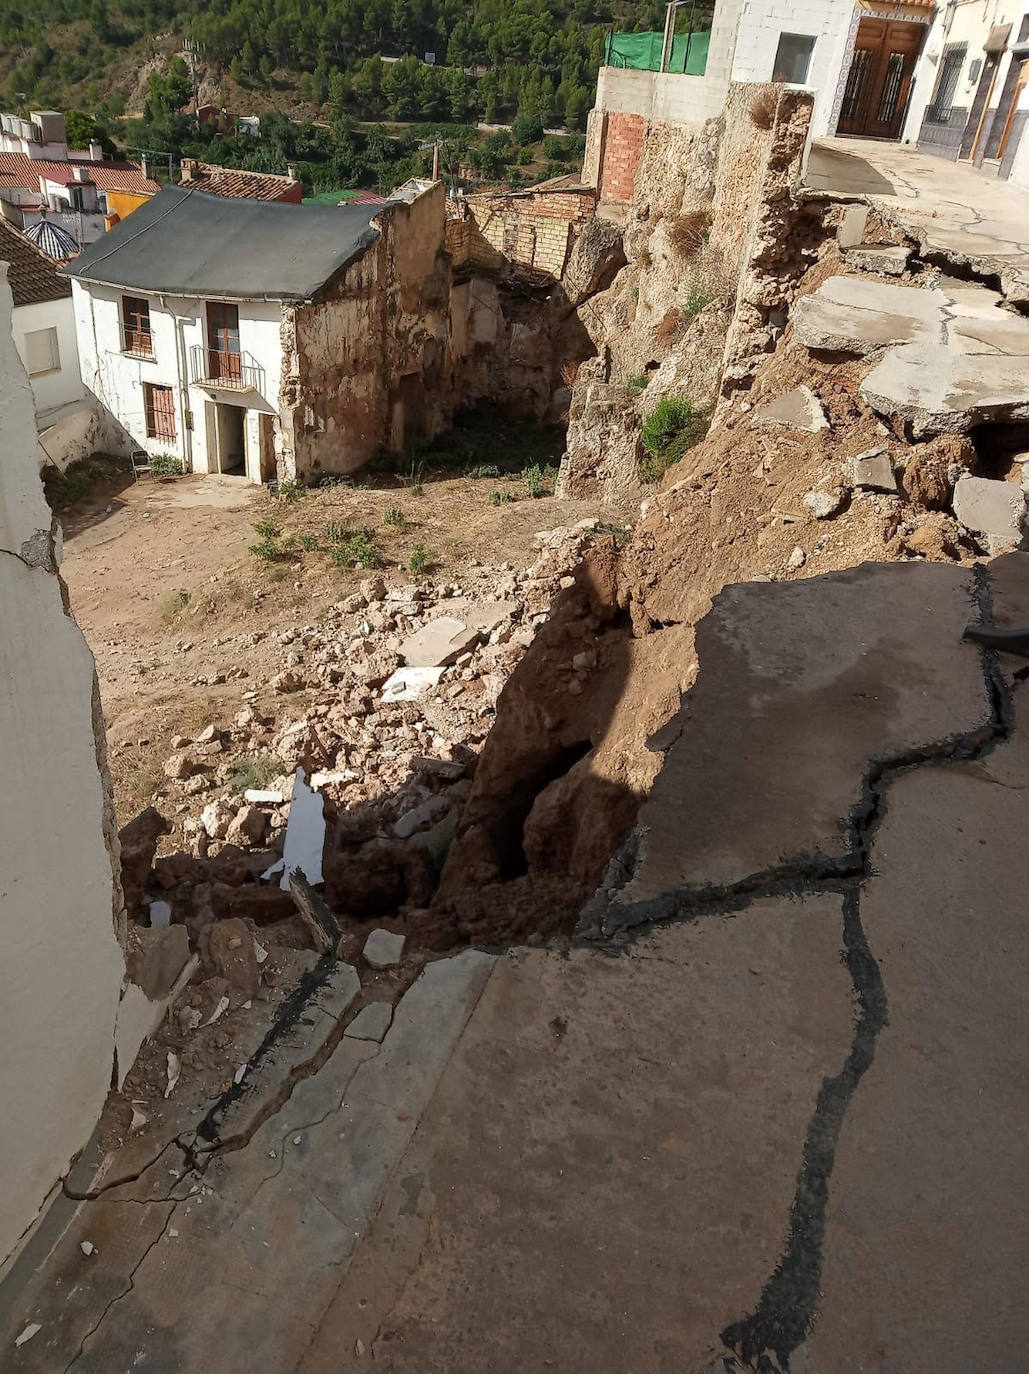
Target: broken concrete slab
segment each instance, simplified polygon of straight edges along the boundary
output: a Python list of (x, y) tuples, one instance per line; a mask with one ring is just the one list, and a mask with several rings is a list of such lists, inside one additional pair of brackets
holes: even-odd
[(343, 1033), (348, 1037), (381, 1043), (391, 1023), (393, 1015), (393, 1006), (386, 1002), (373, 1002), (362, 1008)]
[(906, 270), (914, 249), (900, 245), (860, 243), (846, 248), (843, 255), (846, 264), (861, 271), (891, 276), (902, 276)]
[(366, 961), (373, 968), (384, 969), (396, 966), (400, 962), (405, 942), (405, 936), (380, 928), (369, 933), (364, 945), (363, 954)]
[(957, 317), (948, 322), (948, 340), (957, 351), (973, 354), (1029, 355), (1029, 320), (996, 310), (991, 319)]
[(682, 733), (665, 754), (664, 765), (640, 813), (634, 841), (638, 848), (633, 877), (611, 902), (600, 902), (588, 918), (608, 929), (659, 913), (669, 914), (693, 895), (723, 891), (761, 874), (845, 871), (856, 863), (854, 822), (867, 795), (868, 778), (884, 761), (935, 748), (945, 757), (963, 742), (989, 734), (992, 714), (977, 650), (961, 640), (974, 592), (971, 571), (936, 563), (872, 564), (801, 581), (725, 588), (697, 628), (698, 680), (680, 710)]
[(942, 343), (911, 343), (890, 350), (860, 385), (859, 395), (882, 415), (908, 420), (915, 440), (945, 433), (966, 433), (976, 424), (986, 421), (1029, 419), (1029, 356), (966, 355)]
[(837, 230), (837, 243), (841, 250), (852, 248), (863, 242), (870, 207), (860, 204), (850, 204), (843, 208)]
[(849, 461), (850, 477), (853, 485), (860, 488), (888, 492), (897, 492), (897, 482), (889, 456), (888, 450), (883, 446), (852, 457)]
[(381, 699), (383, 703), (418, 700), (424, 693), (439, 683), (445, 669), (441, 667), (399, 668), (383, 683)]
[(786, 428), (813, 434), (829, 428), (828, 420), (818, 399), (809, 387), (802, 385), (780, 396), (756, 410), (750, 422), (751, 428)]
[(400, 643), (398, 651), (401, 657), (409, 667), (430, 668), (446, 666), (475, 645), (480, 637), (479, 629), (451, 616), (440, 616), (425, 625)]
[(189, 939), (186, 927), (181, 924), (150, 927), (133, 926), (126, 951), (126, 970), (129, 980), (138, 986), (152, 1002), (167, 995), (175, 984), (190, 957)]
[(792, 316), (796, 338), (810, 349), (843, 352), (863, 356), (886, 346), (921, 341), (939, 342), (943, 339), (947, 298), (938, 289), (895, 285), (860, 277), (833, 276), (795, 304)]
[(829, 490), (816, 489), (805, 493), (802, 497), (802, 501), (817, 521), (831, 518), (839, 512), (843, 505), (847, 495), (843, 487), (835, 487)]
[(1020, 486), (1013, 483), (963, 475), (954, 486), (953, 508), (956, 519), (987, 543), (991, 553), (1009, 552), (1020, 543), (1026, 518), (1026, 497)]

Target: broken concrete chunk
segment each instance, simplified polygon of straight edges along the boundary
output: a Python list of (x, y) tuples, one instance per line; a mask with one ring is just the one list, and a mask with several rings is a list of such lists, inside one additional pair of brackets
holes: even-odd
[(861, 243), (845, 249), (843, 256), (846, 263), (860, 270), (890, 276), (901, 276), (905, 272), (913, 250), (904, 246), (891, 244), (867, 244)]
[(442, 667), (410, 667), (399, 669), (390, 676), (382, 686), (382, 703), (416, 700), (432, 687), (437, 686), (444, 672)]
[(441, 616), (427, 624), (403, 641), (399, 647), (399, 653), (408, 666), (430, 668), (446, 666), (479, 641), (480, 629), (454, 617)]
[(806, 559), (806, 555), (802, 547), (795, 546), (788, 560), (788, 567), (792, 570), (797, 570), (804, 566)]
[(922, 342), (891, 349), (859, 386), (859, 395), (880, 414), (909, 420), (915, 440), (946, 433), (966, 433), (979, 422), (1029, 419), (1029, 356), (976, 355), (961, 353), (939, 342)]
[(231, 1004), (237, 1006), (254, 996), (259, 988), (260, 974), (251, 933), (245, 922), (238, 917), (214, 922), (202, 930), (200, 944), (204, 960), (215, 975), (225, 980)]
[(182, 781), (191, 777), (198, 770), (198, 763), (186, 753), (179, 753), (173, 755), (166, 760), (163, 769), (165, 775), (171, 779)]
[(280, 805), (286, 800), (284, 795), (281, 791), (258, 789), (246, 789), (243, 794), (245, 801), (252, 804), (261, 804)]
[(897, 483), (886, 447), (878, 447), (850, 458), (850, 475), (854, 486), (861, 488), (889, 492), (897, 492)]
[(256, 806), (248, 804), (239, 809), (228, 826), (225, 839), (232, 844), (246, 846), (259, 846), (264, 840), (269, 826), (269, 815)]
[(196, 737), (195, 742), (199, 744), (212, 743), (220, 738), (220, 730), (215, 724), (211, 723), (206, 726)]
[(842, 488), (838, 487), (828, 490), (811, 490), (801, 498), (816, 520), (831, 519), (841, 508), (846, 498), (846, 494)]
[(33, 1338), (42, 1329), (40, 1323), (29, 1323), (15, 1340), (15, 1346), (20, 1347)]
[(210, 839), (224, 839), (234, 816), (233, 808), (225, 801), (221, 799), (217, 799), (206, 805), (201, 813), (201, 825)]
[(765, 429), (770, 428), (787, 428), (806, 433), (816, 433), (829, 428), (828, 420), (818, 399), (809, 387), (803, 385), (782, 395), (756, 410), (750, 422), (751, 428)]
[(157, 1001), (169, 994), (190, 957), (188, 933), (184, 925), (170, 925), (147, 928), (136, 928), (131, 931), (126, 956), (126, 970), (129, 980), (140, 988), (151, 1001)]
[(381, 1043), (392, 1021), (393, 1011), (391, 1004), (384, 1002), (374, 1002), (364, 1007), (357, 1015), (344, 1032), (345, 1037)]
[(405, 937), (380, 928), (371, 932), (365, 943), (363, 953), (366, 961), (372, 968), (383, 969), (395, 966), (400, 962), (405, 942)]
[(1006, 552), (1018, 547), (1021, 542), (1026, 515), (1026, 497), (1018, 484), (963, 475), (954, 487), (953, 510), (958, 521), (986, 542), (991, 553)]

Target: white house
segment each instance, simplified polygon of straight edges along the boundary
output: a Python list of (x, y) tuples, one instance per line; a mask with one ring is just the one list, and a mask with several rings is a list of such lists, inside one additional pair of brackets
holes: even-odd
[(967, 161), (992, 175), (1029, 187), (1029, 139), (1024, 133), (1029, 117), (1029, 4), (1024, 0), (967, 0), (938, 9), (916, 76), (904, 137), (921, 151), (947, 159)]
[(445, 189), (438, 182), (410, 204), (311, 206), (225, 197), (169, 186), (61, 269), (72, 279), (74, 311), (83, 380), (108, 429), (121, 435), (121, 446), (176, 456), (186, 471), (228, 474), (260, 483), (274, 476), (314, 478), (322, 471), (352, 472), (381, 447), (398, 448), (437, 432), (453, 410), (450, 387), (442, 385), (449, 333), (450, 264), (443, 252)]
[(12, 322), (15, 346), (28, 374), (33, 395), (37, 427), (42, 432), (81, 405), (85, 394), (80, 374), (70, 283), (59, 275), (56, 263), (39, 249), (27, 236), (10, 224), (0, 219), (0, 261), (8, 263), (7, 274), (14, 302)]

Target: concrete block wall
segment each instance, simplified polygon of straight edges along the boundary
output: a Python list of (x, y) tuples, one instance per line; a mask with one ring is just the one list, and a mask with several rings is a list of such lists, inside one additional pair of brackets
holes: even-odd
[(470, 258), (474, 251), (474, 239), (479, 238), (509, 261), (547, 272), (558, 278), (562, 274), (574, 236), (575, 226), (591, 218), (595, 212), (594, 195), (580, 192), (532, 192), (524, 194), (469, 197), (466, 202), (473, 234), (468, 251)]

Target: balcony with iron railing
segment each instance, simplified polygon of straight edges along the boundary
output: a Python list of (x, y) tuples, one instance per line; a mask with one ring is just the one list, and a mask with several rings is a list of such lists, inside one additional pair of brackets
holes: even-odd
[(209, 388), (239, 392), (250, 391), (263, 392), (266, 370), (247, 352), (234, 353), (212, 348), (207, 348), (200, 344), (190, 347), (190, 382)]

